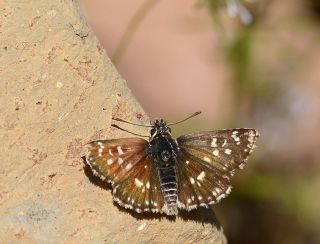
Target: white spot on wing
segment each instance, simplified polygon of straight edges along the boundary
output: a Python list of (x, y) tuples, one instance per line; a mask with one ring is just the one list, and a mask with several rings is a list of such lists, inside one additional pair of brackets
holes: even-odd
[(243, 169), (245, 165), (246, 164), (242, 163), (238, 166), (240, 169)]
[(146, 184), (146, 188), (149, 189), (150, 187), (150, 185), (149, 180)]
[(123, 154), (123, 150), (122, 150), (121, 146), (117, 146), (117, 150), (120, 156), (121, 155)]
[(128, 163), (125, 168), (128, 172), (132, 167), (132, 164), (130, 163)]
[(224, 153), (225, 151), (225, 155), (226, 154), (230, 155), (232, 151), (231, 149), (225, 149)]
[(143, 186), (143, 182), (142, 182), (137, 178), (135, 178), (135, 185), (138, 187), (142, 187)]
[(110, 148), (108, 151), (109, 155), (113, 156), (113, 154)]
[(219, 154), (219, 150), (218, 149), (214, 149), (216, 150), (212, 150), (214, 151), (212, 152), (214, 156), (218, 156)]
[(213, 138), (211, 143), (211, 147), (217, 147), (216, 141), (217, 143), (217, 138)]
[(189, 179), (190, 179), (191, 184), (194, 184), (195, 182), (194, 178), (190, 177)]
[(122, 158), (120, 156), (118, 159), (118, 164), (120, 165), (124, 162)]
[(217, 198), (218, 203), (221, 199), (226, 197), (226, 195), (225, 194), (221, 194), (221, 195), (217, 197)]
[(186, 164), (188, 165), (190, 163), (187, 159)]
[(109, 165), (113, 164), (113, 160), (112, 159), (108, 159), (107, 161), (107, 165)]
[(203, 160), (209, 163), (211, 162), (211, 159), (207, 157), (203, 157)]
[(203, 181), (203, 180), (205, 177), (205, 172), (203, 171), (198, 175), (197, 180), (202, 181)]
[(227, 140), (225, 138), (223, 143), (222, 146), (223, 147), (227, 144)]

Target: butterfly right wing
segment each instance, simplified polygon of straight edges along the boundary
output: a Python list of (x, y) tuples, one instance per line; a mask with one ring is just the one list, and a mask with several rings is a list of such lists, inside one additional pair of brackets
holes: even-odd
[(230, 178), (233, 176), (235, 169), (242, 168), (255, 145), (256, 140), (259, 135), (254, 129), (229, 129), (225, 130), (219, 130), (207, 132), (202, 132), (181, 136), (177, 140), (180, 150), (177, 162), (178, 166), (179, 189), (180, 189), (178, 198), (180, 206), (185, 209), (190, 210), (199, 206), (206, 206), (217, 202), (228, 195), (231, 190)]
[(164, 199), (161, 193), (159, 195), (160, 184), (154, 167), (151, 160), (148, 156), (148, 149), (149, 145), (146, 140), (138, 138), (127, 138), (123, 139), (103, 140), (90, 142), (89, 144), (89, 151), (86, 157), (86, 161), (96, 176), (105, 181), (112, 183), (113, 191), (113, 199), (120, 205), (134, 210), (137, 212), (147, 211), (160, 212), (164, 205)]

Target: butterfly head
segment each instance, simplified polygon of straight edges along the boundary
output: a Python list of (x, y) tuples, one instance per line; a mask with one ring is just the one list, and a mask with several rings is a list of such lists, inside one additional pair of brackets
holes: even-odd
[(171, 129), (166, 123), (163, 119), (159, 119), (161, 120), (155, 120), (154, 124), (151, 130), (150, 129), (151, 137), (152, 138), (154, 138), (160, 136), (166, 136), (171, 135)]

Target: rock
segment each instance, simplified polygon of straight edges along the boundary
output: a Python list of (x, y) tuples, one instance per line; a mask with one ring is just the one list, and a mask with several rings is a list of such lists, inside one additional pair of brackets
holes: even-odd
[[(0, 186), (0, 241), (6, 243), (160, 243), (227, 243), (223, 233), (217, 222), (211, 209), (202, 209), (188, 213), (183, 213), (176, 218), (169, 218), (163, 215), (151, 214), (137, 214), (117, 206), (112, 200), (111, 186), (96, 179), (86, 167), (82, 158), (85, 153), (85, 144), (92, 140), (129, 136), (126, 133), (110, 128), (112, 116), (148, 123), (148, 118), (106, 55), (102, 47), (79, 13), (79, 7), (72, 1), (40, 0), (31, 3), (26, 1), (1, 1), (0, 6), (0, 92), (0, 133), (1, 143)], [(147, 133), (145, 129), (126, 126), (126, 129), (140, 133)]]

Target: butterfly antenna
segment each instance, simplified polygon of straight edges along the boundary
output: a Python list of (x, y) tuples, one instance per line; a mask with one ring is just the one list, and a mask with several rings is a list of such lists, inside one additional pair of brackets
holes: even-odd
[(201, 114), (201, 111), (197, 111), (199, 112), (196, 112), (188, 117), (180, 121), (172, 123), (166, 124), (169, 126), (181, 123), (185, 121), (198, 115)]
[(137, 126), (146, 127), (152, 127), (152, 125), (145, 125), (137, 124), (127, 121), (124, 120), (119, 118), (112, 117), (112, 121), (113, 120), (129, 124)]
[(131, 132), (118, 126), (114, 124), (111, 124), (111, 126), (123, 131), (127, 132), (134, 135), (144, 137), (150, 137), (148, 136), (142, 135)]

